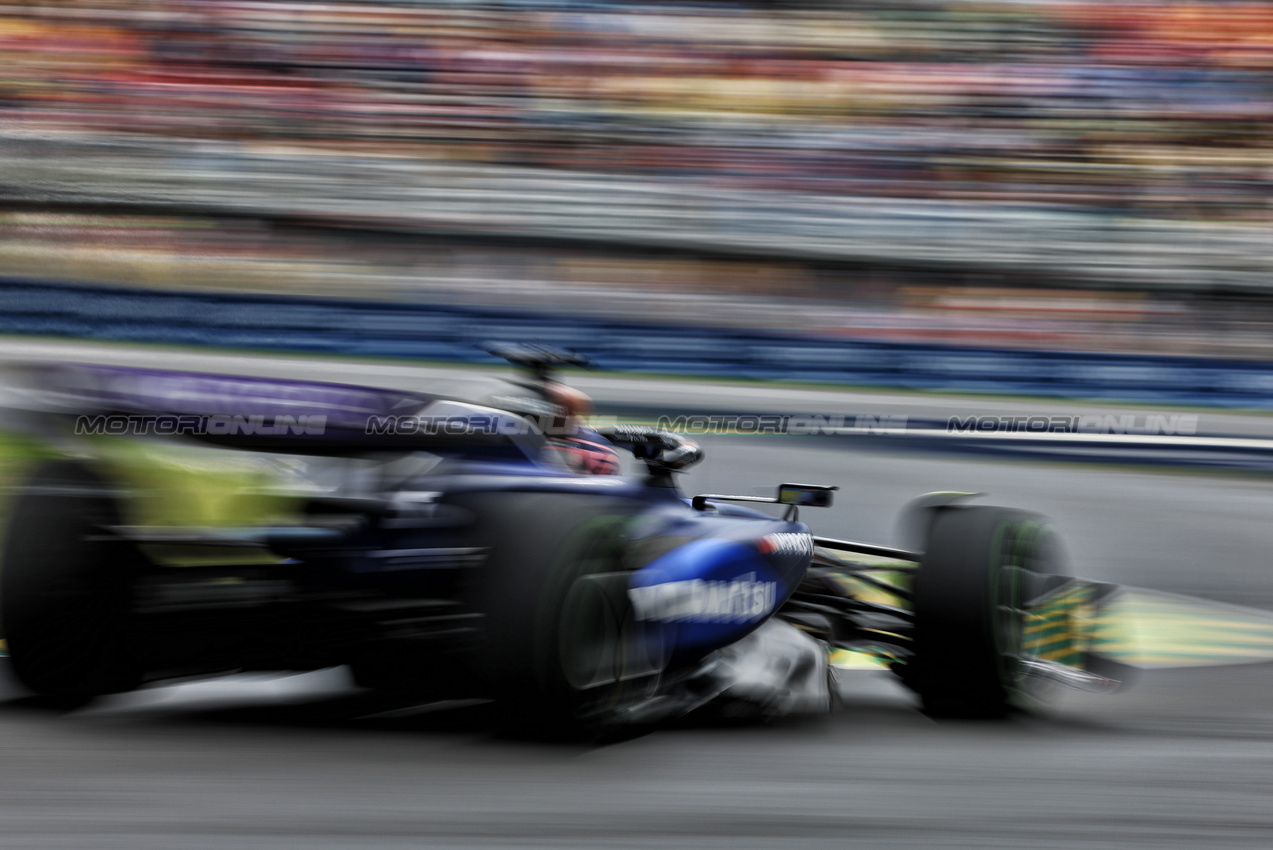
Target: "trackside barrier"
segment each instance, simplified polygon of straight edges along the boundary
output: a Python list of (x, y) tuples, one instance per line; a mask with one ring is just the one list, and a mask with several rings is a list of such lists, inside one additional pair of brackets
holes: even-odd
[(850, 341), (683, 325), (661, 325), (594, 319), (566, 319), (530, 313), (423, 303), (398, 303), (307, 297), (171, 292), (0, 279), (0, 333), (74, 338), (475, 362), (495, 362), (478, 345), (489, 340), (531, 340), (572, 348), (592, 356), (602, 368), (726, 378), (799, 381), (918, 389), (1103, 399), (1181, 405), (1273, 409), (1273, 363), (1189, 357), (1030, 351)]

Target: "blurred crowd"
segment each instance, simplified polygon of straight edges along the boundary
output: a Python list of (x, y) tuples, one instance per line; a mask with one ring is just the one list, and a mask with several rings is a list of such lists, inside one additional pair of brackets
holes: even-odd
[(1012, 275), (990, 277), (951, 270), (872, 271), (781, 259), (733, 259), (609, 248), (553, 247), (526, 240), (467, 241), (415, 235), (287, 226), (263, 220), (195, 217), (0, 212), (0, 266), (6, 277), (222, 292), (347, 296), (390, 302), (424, 302), (531, 312), (544, 316), (546, 326), (572, 317), (650, 322), (657, 326), (724, 327), (867, 341), (1057, 350), (1206, 355), (1273, 360), (1273, 308), (1261, 301), (1219, 299), (1188, 292), (1135, 292), (1024, 283)]
[[(35, 0), (0, 7), (0, 195), (13, 211), (0, 215), (0, 267), (5, 275), (110, 283), (448, 300), (559, 312), (784, 329), (865, 339), (1273, 357), (1273, 301), (1220, 299), (1215, 292), (1266, 292), (1273, 284), (1273, 120), (1273, 0), (841, 0), (661, 2), (657, 0), (338, 0)], [(155, 214), (111, 218), (89, 213), (133, 204)], [(402, 241), (372, 231), (394, 228), (432, 237)], [(361, 225), (363, 234), (334, 235), (330, 223)], [(288, 230), (276, 224), (298, 219), (321, 226)]]
[(369, 155), (701, 180), (718, 186), (834, 195), (1065, 205), (1129, 215), (1267, 223), (1273, 178), (1273, 2), (1192, 0), (873, 0), (794, 3), (571, 0), (308, 2), (301, 0), (37, 0), (0, 6), (0, 122), (9, 127), (221, 141), (276, 150), (306, 146)]

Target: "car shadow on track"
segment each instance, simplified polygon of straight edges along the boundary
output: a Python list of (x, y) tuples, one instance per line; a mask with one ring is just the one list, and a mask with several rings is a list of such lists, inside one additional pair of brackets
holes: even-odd
[[(621, 742), (655, 731), (780, 731), (817, 730), (849, 723), (858, 728), (923, 728), (939, 725), (950, 729), (985, 730), (1006, 725), (973, 721), (934, 721), (917, 712), (914, 699), (899, 689), (865, 679), (842, 691), (833, 713), (763, 717), (712, 710), (699, 711), (669, 722), (584, 741), (545, 734), (510, 721), (509, 713), (487, 700), (425, 700), (409, 695), (366, 690), (356, 687), (343, 669), (288, 675), (235, 675), (147, 687), (134, 692), (104, 697), (90, 703), (32, 697), (23, 691), (0, 662), (0, 715), (35, 717), (61, 715), (77, 723), (155, 727), (289, 729), (475, 738), (497, 741), (590, 747)], [(1040, 732), (1117, 730), (1089, 718), (1043, 716), (1008, 719), (1006, 729)]]

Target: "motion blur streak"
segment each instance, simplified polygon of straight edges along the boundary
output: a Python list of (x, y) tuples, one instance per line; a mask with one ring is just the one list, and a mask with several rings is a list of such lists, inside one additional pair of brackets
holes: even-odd
[(6, 273), (98, 282), (438, 299), (682, 321), (689, 312), (720, 322), (862, 338), (1062, 348), (1268, 356), (1273, 312), (1257, 294), (1269, 291), (1270, 119), (1273, 3), (1165, 0), (1115, 5), (1057, 0), (748, 3), (522, 2), (379, 2), (52, 0), (0, 8), (0, 240)]
[[(840, 670), (841, 713), (806, 723), (678, 728), (588, 752), (495, 738), (480, 706), (423, 712), (377, 702), (334, 671), (271, 679), (242, 677), (148, 689), (55, 717), (8, 698), (0, 707), (0, 820), (6, 825), (0, 846), (70, 848), (223, 848), (229, 844), (275, 848), (524, 847), (630, 847), (658, 842), (695, 848), (925, 848), (960, 845), (993, 848), (1266, 848), (1273, 821), (1266, 804), (1273, 757), (1273, 664), (1239, 666), (1145, 670), (1133, 688), (1115, 697), (1066, 691), (1050, 714), (998, 724), (934, 723), (914, 711), (913, 699), (881, 671)], [(748, 492), (781, 480), (838, 481), (841, 499), (817, 516), (824, 533), (854, 540), (885, 534), (901, 505), (919, 491), (960, 486), (1048, 513), (1066, 535), (1075, 572), (1102, 581), (1159, 589), (1128, 596), (1128, 615), (1159, 609), (1174, 618), (1152, 645), (1170, 652), (1175, 629), (1217, 618), (1254, 648), (1268, 631), (1252, 608), (1273, 609), (1266, 553), (1273, 499), (1263, 477), (894, 454), (877, 444), (845, 444), (819, 438), (786, 441), (778, 453), (766, 437), (704, 435), (711, 461), (684, 476), (687, 492)], [(434, 367), (163, 351), (163, 362), (176, 368), (411, 387), (472, 379), (472, 372)], [(918, 418), (970, 413), (1019, 414), (1038, 402), (858, 394), (756, 386), (747, 403), (788, 410), (827, 408), (901, 410)], [(622, 400), (661, 404), (738, 403), (738, 386), (590, 376), (587, 384), (604, 409)], [(156, 350), (10, 341), (1, 350), (7, 358), (61, 358), (142, 365), (156, 361)], [(1207, 427), (1269, 428), (1267, 417), (1209, 413)], [(1168, 592), (1211, 600), (1187, 611)]]
[[(392, 716), (333, 672), (266, 681), (248, 677), (145, 690), (66, 716), (48, 716), (9, 701), (0, 706), (0, 813), (9, 847), (223, 848), (229, 843), (275, 848), (524, 847), (629, 847), (659, 842), (693, 848), (926, 848), (961, 845), (992, 848), (1265, 848), (1273, 823), (1266, 804), (1273, 757), (1273, 665), (1145, 671), (1135, 686), (1114, 698), (1066, 691), (1050, 716), (998, 724), (932, 723), (884, 673), (841, 672), (842, 712), (812, 723), (670, 730), (590, 752), (495, 739), (479, 708)], [(687, 475), (686, 490), (739, 492), (784, 478), (843, 482), (842, 499), (818, 517), (827, 533), (857, 539), (886, 528), (900, 505), (917, 491), (958, 484), (1049, 512), (1069, 535), (1075, 570), (1099, 578), (1265, 608), (1273, 605), (1267, 567), (1270, 486), (1261, 478), (889, 455), (872, 446), (847, 447), (809, 438), (771, 454), (764, 439), (707, 435), (703, 441), (715, 462)], [(383, 369), (384, 381), (410, 382), (417, 373), (400, 364)], [(314, 375), (313, 365), (291, 365), (295, 375)]]
[[(1168, 415), (1192, 416), (1161, 396), (1203, 387), (1197, 432), (1169, 436), (1269, 444), (1273, 418), (1245, 410), (1273, 405), (1273, 0), (332, 0), (16, 0), (0, 7), (0, 316), (6, 333), (114, 340), (3, 343), (0, 361), (60, 360), (362, 384), (412, 391), (472, 386), (475, 371), (368, 357), (454, 357), (480, 338), (538, 338), (650, 372), (753, 377), (764, 337), (771, 377), (901, 387), (1002, 393), (1010, 375), (1088, 403), (585, 375), (576, 382), (607, 416), (798, 411), (944, 423), (951, 417), (1122, 416), (1137, 399)], [(1227, 472), (1181, 470), (1181, 448), (1129, 455), (1124, 434), (1101, 435), (1117, 464), (1074, 463), (1093, 454), (924, 454), (880, 433), (859, 440), (705, 433), (708, 462), (681, 477), (686, 493), (768, 493), (783, 480), (840, 484), (835, 505), (816, 515), (821, 535), (885, 542), (900, 507), (924, 490), (976, 491), (1053, 517), (1076, 575), (1124, 587), (1079, 623), (1093, 653), (1141, 671), (1119, 696), (1062, 690), (1047, 711), (989, 724), (928, 719), (870, 651), (834, 654), (841, 711), (820, 719), (747, 724), (688, 722), (602, 748), (547, 747), (504, 737), (484, 705), (404, 703), (352, 685), (343, 667), (286, 677), (235, 676), (145, 689), (53, 714), (0, 678), (0, 850), (447, 848), (942, 848), (1269, 848), (1273, 834), (1273, 586), (1269, 566), (1273, 486), (1247, 453)], [(187, 491), (161, 506), (235, 528), (269, 519), (265, 473), (300, 474), (287, 458), (265, 466), (211, 449), (170, 464)], [(1038, 659), (1079, 651), (1050, 612), (1029, 636)], [(135, 340), (219, 346), (292, 345), (285, 356), (128, 347)], [(0, 434), (0, 486), (42, 455), (8, 433)], [(21, 407), (22, 393), (0, 383), (5, 406)], [(641, 334), (611, 332), (616, 322), (646, 323)], [(1114, 392), (1083, 395), (1097, 374)]]
[(158, 6), (136, 0), (90, 2), (10, 6), (3, 15), (9, 109), (15, 126), (178, 139), (197, 137), (284, 148), (304, 157), (318, 148), (405, 157), (671, 177), (712, 177), (732, 186), (870, 196), (1064, 205), (1192, 219), (1264, 222), (1267, 151), (1256, 128), (1273, 110), (1264, 74), (1273, 64), (1273, 7), (1261, 1), (1218, 4), (1160, 1), (1114, 6), (1088, 2), (797, 3), (776, 9), (765, 4), (519, 3), (328, 3), (219, 0)]
[(1217, 604), (1148, 590), (1127, 588), (1107, 604), (1094, 627), (1093, 650), (1130, 665), (1147, 668), (1181, 667), (1273, 661), (1273, 613), (1256, 609)]

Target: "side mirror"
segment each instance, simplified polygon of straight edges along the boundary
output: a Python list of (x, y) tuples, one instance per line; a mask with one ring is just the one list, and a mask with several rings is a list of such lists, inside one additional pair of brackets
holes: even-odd
[(831, 506), (833, 498), (832, 493), (840, 488), (833, 485), (812, 485), (788, 483), (779, 485), (777, 499), (778, 503), (795, 507), (818, 507), (823, 508)]
[(704, 510), (710, 500), (765, 503), (786, 505), (788, 509), (783, 518), (789, 520), (798, 520), (799, 507), (829, 507), (832, 503), (832, 492), (839, 489), (836, 485), (812, 485), (787, 483), (780, 485), (776, 497), (701, 494), (693, 497), (691, 504), (694, 510)]

